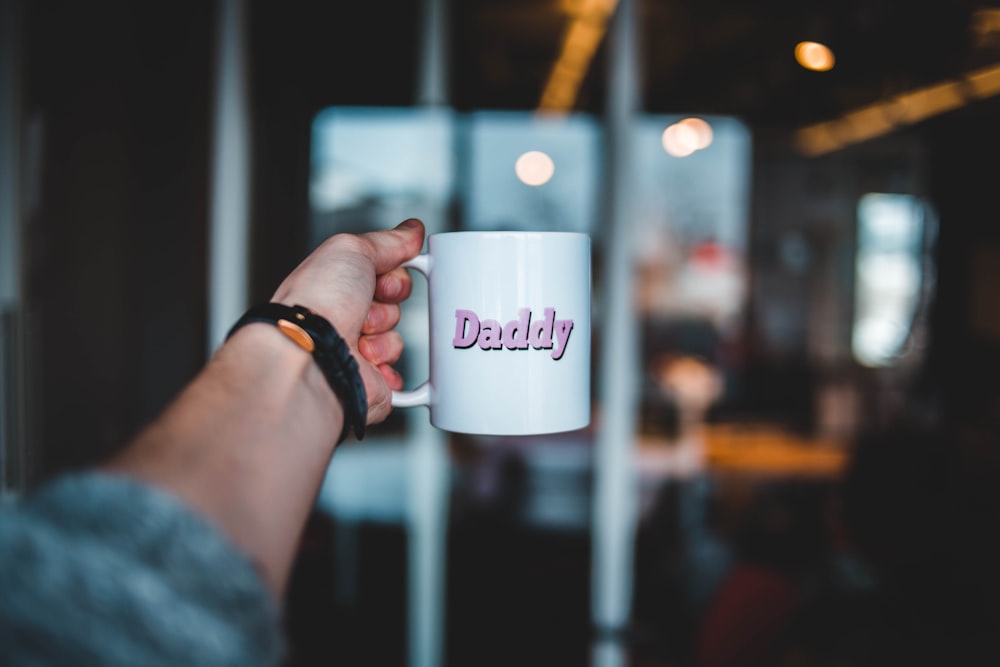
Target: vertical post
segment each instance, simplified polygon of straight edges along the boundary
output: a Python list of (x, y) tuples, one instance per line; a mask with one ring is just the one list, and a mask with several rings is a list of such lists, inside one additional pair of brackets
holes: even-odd
[(223, 341), (229, 328), (247, 308), (248, 293), (249, 239), (250, 145), (245, 46), (246, 40), (245, 3), (241, 0), (220, 0), (217, 31), (215, 95), (213, 125), (212, 170), (208, 278), (208, 354), (212, 353)]
[(22, 329), (23, 320), (21, 252), (22, 245), (20, 108), (21, 103), (20, 72), (20, 3), (16, 0), (0, 0), (0, 502), (6, 496), (23, 490), (27, 483), (23, 404), (24, 389)]
[(606, 267), (601, 286), (602, 321), (605, 328), (601, 337), (599, 391), (601, 415), (595, 446), (595, 491), (593, 521), (592, 618), (595, 634), (592, 646), (592, 664), (598, 667), (619, 667), (628, 663), (622, 642), (629, 623), (632, 597), (632, 572), (637, 503), (633, 455), (638, 380), (637, 331), (632, 295), (632, 175), (631, 126), (638, 107), (638, 68), (634, 0), (620, 0), (609, 33), (609, 56), (610, 64), (606, 124), (608, 142)]
[(447, 0), (424, 0), (420, 39), (421, 49), (419, 61), (421, 66), (418, 75), (417, 106), (428, 107), (446, 106), (448, 99), (447, 70), (448, 44), (447, 39)]
[[(410, 667), (439, 667), (442, 663), (445, 620), (445, 574), (448, 507), (450, 489), (446, 434), (430, 426), (426, 410), (408, 410), (410, 498), (408, 540), (408, 651)], [(444, 107), (447, 103), (447, 0), (424, 0), (420, 40), (421, 45), (416, 106), (428, 109)]]
[(442, 664), (445, 611), (444, 607), (446, 547), (449, 489), (449, 463), (444, 434), (431, 426), (425, 409), (415, 409), (409, 418), (410, 490), (408, 544), (408, 643), (410, 667), (437, 667)]

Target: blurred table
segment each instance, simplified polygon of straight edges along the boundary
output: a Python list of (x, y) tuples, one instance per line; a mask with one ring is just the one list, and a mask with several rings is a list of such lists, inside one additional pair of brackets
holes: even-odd
[(807, 437), (777, 426), (753, 424), (706, 424), (686, 438), (676, 441), (656, 436), (639, 436), (635, 455), (640, 476), (681, 478), (707, 474), (733, 474), (759, 477), (835, 479), (841, 475), (849, 457), (849, 449), (846, 444), (835, 439)]

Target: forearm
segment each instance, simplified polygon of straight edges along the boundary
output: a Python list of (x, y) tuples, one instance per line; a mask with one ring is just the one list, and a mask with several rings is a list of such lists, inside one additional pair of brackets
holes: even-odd
[(156, 421), (107, 466), (166, 488), (219, 526), (259, 567), (266, 582), (277, 598), (283, 595), (300, 532), (322, 482), (342, 426), (343, 410), (312, 357), (268, 324), (253, 324), (240, 329), (217, 353), (202, 372)]
[[(167, 410), (106, 467), (110, 470), (130, 474), (165, 488), (214, 523), (256, 563), (276, 598), (282, 598), (305, 520), (313, 506), (344, 423), (344, 411), (314, 358), (270, 324), (256, 323), (241, 327)], [(413, 281), (402, 264), (419, 253), (425, 231), (420, 220), (409, 219), (394, 228), (357, 236), (339, 234), (319, 245), (279, 286), (273, 300), (288, 305), (303, 304), (327, 320), (352, 348), (367, 398), (367, 423), (379, 423), (391, 412), (391, 390), (402, 388), (402, 380), (391, 366), (402, 352), (402, 338), (393, 330), (400, 316), (399, 304), (409, 296)]]

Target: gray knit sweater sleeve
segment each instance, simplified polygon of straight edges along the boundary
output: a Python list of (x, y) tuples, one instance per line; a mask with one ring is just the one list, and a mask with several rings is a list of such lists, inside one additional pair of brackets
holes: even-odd
[(68, 476), (52, 482), (0, 511), (0, 665), (147, 666), (259, 666), (280, 664), (284, 651), (278, 609), (249, 560), (212, 526), (169, 494), (121, 476), (88, 473)]

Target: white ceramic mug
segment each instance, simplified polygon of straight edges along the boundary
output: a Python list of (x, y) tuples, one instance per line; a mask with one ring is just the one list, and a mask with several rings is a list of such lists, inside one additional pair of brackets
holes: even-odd
[(393, 407), (429, 406), (431, 423), (442, 430), (469, 434), (524, 435), (561, 432), (583, 428), (590, 422), (591, 294), (591, 246), (589, 236), (583, 233), (510, 231), (470, 232), (437, 233), (428, 237), (428, 252), (405, 264), (424, 274), (429, 282), (430, 380), (411, 391), (393, 392)]

